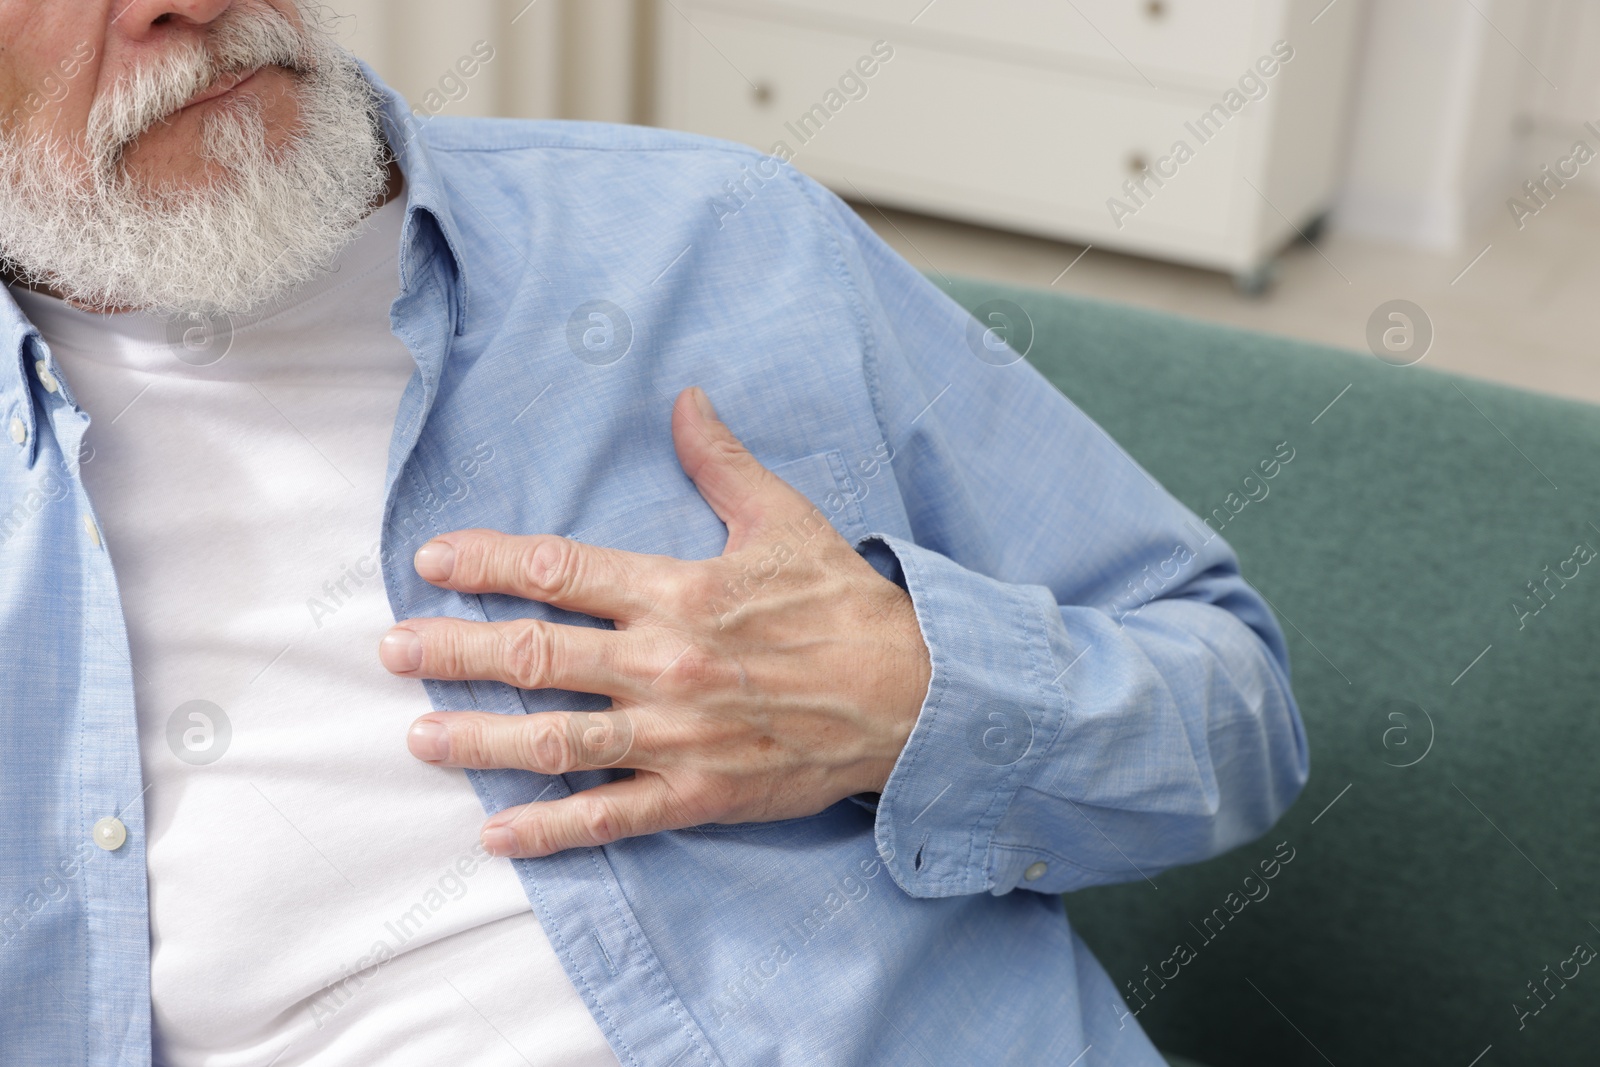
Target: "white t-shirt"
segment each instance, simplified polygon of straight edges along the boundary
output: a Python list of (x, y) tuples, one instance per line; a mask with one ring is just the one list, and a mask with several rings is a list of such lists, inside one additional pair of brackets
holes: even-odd
[(410, 721), (431, 709), (420, 683), (391, 676), (377, 660), (378, 641), (393, 622), (377, 564), (387, 453), (400, 398), (415, 363), (389, 329), (405, 197), (376, 212), (330, 273), (262, 314), (236, 322), (232, 338), (195, 334), (174, 346), (167, 321), (142, 314), (92, 315), (31, 291), (13, 294), (49, 344), (59, 371), (91, 418), (83, 477), (118, 579), (130, 638), (145, 784), (156, 1062), (174, 1067), (397, 1065), (616, 1067), (617, 1061), (556, 957), (507, 859), (488, 858), (477, 843), (485, 812), (462, 771), (421, 764), (404, 744)]

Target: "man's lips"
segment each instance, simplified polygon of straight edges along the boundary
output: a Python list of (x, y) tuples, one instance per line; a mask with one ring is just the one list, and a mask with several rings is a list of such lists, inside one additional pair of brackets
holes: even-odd
[(253, 69), (225, 76), (217, 81), (208, 89), (198, 94), (185, 104), (181, 110), (186, 110), (224, 95), (248, 83), (262, 70), (261, 66)]

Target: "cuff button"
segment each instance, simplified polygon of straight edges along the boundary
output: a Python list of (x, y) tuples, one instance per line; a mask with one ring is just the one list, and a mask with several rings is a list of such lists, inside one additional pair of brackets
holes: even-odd
[(92, 829), (92, 836), (96, 845), (107, 851), (114, 851), (120, 848), (126, 840), (127, 834), (125, 826), (121, 820), (115, 817), (107, 817), (96, 822)]

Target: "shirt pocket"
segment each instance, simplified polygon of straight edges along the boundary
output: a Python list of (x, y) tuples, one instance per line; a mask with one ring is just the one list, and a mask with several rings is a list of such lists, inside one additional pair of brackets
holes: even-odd
[(806, 496), (811, 502), (845, 539), (853, 542), (868, 531), (860, 502), (860, 490), (850, 475), (842, 452), (838, 448), (815, 453), (771, 467), (772, 472)]
[[(691, 484), (683, 490), (627, 508), (568, 535), (577, 541), (632, 552), (666, 555), (681, 559), (706, 559), (720, 554), (726, 542), (726, 529)], [(852, 542), (868, 532), (857, 489), (849, 474), (842, 450), (831, 449), (768, 465), (772, 472), (807, 498), (845, 539)]]

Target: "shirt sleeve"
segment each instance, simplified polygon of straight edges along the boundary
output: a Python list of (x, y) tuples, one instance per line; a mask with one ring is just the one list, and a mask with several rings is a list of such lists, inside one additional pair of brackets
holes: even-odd
[(1047, 894), (1152, 877), (1174, 865), (1203, 860), (1262, 835), (1297, 797), (1309, 776), (1306, 738), (1290, 688), (1285, 639), (1263, 599), (1242, 580), (1233, 551), (1031, 366), (996, 344), (1008, 315), (980, 324), (894, 253), (836, 197), (805, 183), (840, 243), (842, 284), (851, 289), (863, 322), (867, 380), (911, 537), (872, 532), (857, 547), (880, 572), (907, 588), (932, 659), (931, 683), (916, 724), (879, 798), (857, 800), (874, 810), (877, 849), (896, 882), (911, 896), (928, 898), (1023, 888)]

